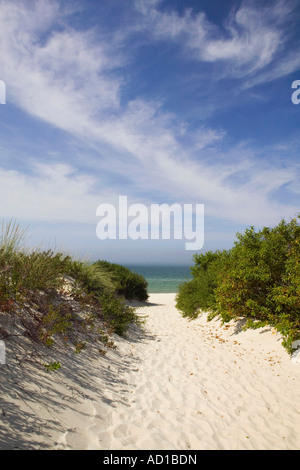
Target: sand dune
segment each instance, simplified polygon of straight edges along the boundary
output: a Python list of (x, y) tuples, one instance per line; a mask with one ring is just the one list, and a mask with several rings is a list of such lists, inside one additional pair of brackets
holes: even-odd
[(116, 338), (117, 348), (101, 358), (94, 347), (75, 356), (66, 353), (62, 370), (48, 374), (31, 365), (17, 372), (16, 368), (0, 369), (0, 373), (5, 383), (1, 395), (0, 448), (140, 450), (257, 449), (298, 449), (300, 445), (300, 365), (294, 364), (281, 345), (280, 336), (269, 328), (243, 332), (236, 323), (222, 326), (218, 320), (207, 322), (205, 315), (191, 322), (183, 318), (175, 309), (175, 294), (151, 294), (148, 304), (138, 307), (139, 314), (146, 317), (143, 333), (135, 326), (126, 339)]

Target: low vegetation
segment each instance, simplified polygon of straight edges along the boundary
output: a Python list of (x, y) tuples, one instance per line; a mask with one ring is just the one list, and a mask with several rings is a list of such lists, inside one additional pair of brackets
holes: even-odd
[[(135, 298), (143, 300), (147, 298), (147, 284), (143, 277), (131, 272), (126, 268), (119, 266), (118, 269), (106, 262), (88, 263), (73, 259), (69, 256), (49, 250), (43, 251), (25, 249), (26, 230), (21, 230), (16, 222), (3, 223), (0, 238), (0, 339), (8, 339), (12, 333), (7, 325), (13, 325), (6, 320), (13, 318), (13, 324), (21, 324), (22, 334), (35, 343), (39, 342), (50, 348), (56, 338), (72, 345), (76, 354), (86, 347), (86, 341), (97, 339), (100, 343), (99, 353), (105, 354), (105, 348), (113, 346), (110, 334), (124, 335), (130, 323), (140, 323), (135, 308), (127, 305), (126, 300)], [(60, 363), (52, 360), (46, 367), (48, 371), (59, 369)]]
[(121, 265), (107, 262), (108, 261), (100, 260), (93, 265), (110, 274), (116, 287), (116, 291), (119, 295), (123, 296), (128, 299), (136, 299), (142, 301), (148, 300), (148, 295), (147, 290), (148, 284), (143, 276), (132, 271), (126, 267)]
[(194, 258), (195, 265), (191, 268), (192, 280), (181, 284), (177, 296), (177, 307), (183, 315), (192, 318), (197, 316), (203, 311), (209, 311), (209, 318), (219, 315), (224, 322), (243, 317), (247, 319), (246, 327), (256, 328), (267, 325), (273, 326), (282, 334), (284, 347), (291, 353), (293, 341), (300, 339), (300, 226), (299, 217), (288, 222), (283, 220), (273, 228), (265, 227), (261, 230), (255, 231), (254, 227), (250, 227), (242, 234), (238, 233), (233, 248), (229, 250), (196, 254)]

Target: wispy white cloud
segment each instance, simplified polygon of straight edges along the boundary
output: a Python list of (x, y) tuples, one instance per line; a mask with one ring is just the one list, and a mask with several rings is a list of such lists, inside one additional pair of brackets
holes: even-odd
[[(139, 178), (135, 189), (147, 189), (153, 193), (164, 194), (168, 202), (181, 202), (206, 203), (206, 215), (244, 224), (251, 223), (259, 225), (275, 223), (289, 211), (289, 216), (294, 216), (297, 212), (297, 206), (281, 204), (270, 199), (271, 193), (286, 184), (297, 193), (300, 169), (296, 165), (290, 168), (278, 169), (263, 165), (259, 168), (246, 157), (234, 165), (219, 164), (209, 167), (196, 162), (174, 159), (153, 148), (156, 160), (148, 160), (144, 166), (135, 168), (134, 179)], [(16, 170), (0, 169), (0, 199), (7, 201), (1, 207), (1, 216), (32, 220), (95, 223), (96, 208), (103, 203), (110, 203), (118, 205), (118, 197), (122, 190), (118, 192), (115, 187), (101, 186), (98, 177), (85, 174), (66, 164), (45, 164), (32, 160), (29, 166), (30, 172), (26, 174)], [(138, 199), (134, 191), (130, 198), (131, 202), (143, 202), (148, 205), (155, 201), (150, 198)]]
[[(296, 209), (293, 204), (279, 205), (270, 199), (270, 194), (284, 184), (295, 187), (295, 165), (288, 169), (261, 164), (258, 157), (248, 149), (235, 157), (238, 148), (223, 152), (221, 164), (218, 146), (226, 134), (222, 131), (201, 126), (192, 132), (180, 117), (166, 111), (161, 102), (135, 98), (123, 105), (121, 101), (122, 66), (129, 58), (102, 38), (96, 39), (94, 31), (79, 31), (67, 26), (68, 19), (59, 2), (33, 1), (29, 10), (25, 2), (1, 2), (0, 7), (0, 50), (2, 78), (7, 82), (9, 99), (28, 113), (93, 145), (93, 149), (104, 145), (108, 148), (96, 157), (87, 151), (86, 168), (92, 158), (90, 173), (78, 174), (71, 156), (65, 156), (65, 163), (41, 165), (35, 162), (31, 164), (29, 173), (23, 174), (18, 170), (0, 170), (0, 192), (8, 202), (1, 215), (12, 215), (30, 219), (84, 221), (94, 220), (95, 210), (100, 202), (111, 202), (123, 190), (118, 185), (119, 178), (123, 177), (132, 182), (132, 197), (145, 194), (145, 199), (151, 197), (176, 201), (206, 203), (207, 215), (245, 223), (274, 223), (284, 214), (292, 214)], [(227, 21), (225, 38), (202, 14), (194, 15), (188, 11), (181, 18), (178, 14), (161, 12), (154, 7), (158, 2), (151, 1), (151, 10), (147, 1), (139, 4), (141, 13), (151, 12), (141, 27), (153, 26), (151, 35), (178, 40), (183, 38), (185, 47), (193, 51), (199, 59), (211, 62), (225, 61), (234, 75), (250, 74), (263, 69), (280, 49), (283, 36), (279, 20), (270, 23), (253, 8), (243, 6)], [(101, 183), (101, 169), (115, 173), (115, 184), (110, 187)], [(191, 140), (189, 145), (183, 145), (184, 138)], [(113, 160), (109, 149), (113, 149)], [(277, 2), (283, 8), (283, 2)]]
[(17, 2), (12, 5), (9, 1), (0, 4), (0, 30), (1, 72), (8, 89), (8, 99), (15, 103), (26, 111), (60, 128), (73, 132), (86, 133), (97, 114), (108, 110), (112, 112), (118, 105), (120, 80), (113, 77), (110, 73), (115, 64), (112, 56), (109, 56), (109, 46), (104, 43), (97, 43), (92, 32), (77, 31), (71, 28), (63, 27), (64, 13), (57, 2), (42, 1), (33, 1), (28, 9), (28, 3)]
[(248, 150), (245, 155), (240, 154), (239, 161), (234, 164), (231, 156), (231, 164), (219, 163), (208, 165), (190, 161), (187, 166), (185, 159), (176, 162), (171, 158), (165, 158), (160, 161), (160, 166), (163, 174), (167, 174), (170, 193), (185, 200), (189, 198), (196, 202), (205, 202), (207, 210), (207, 215), (247, 224), (251, 223), (259, 225), (268, 224), (273, 224), (286, 215), (291, 217), (295, 216), (298, 210), (297, 204), (283, 204), (273, 199), (273, 192), (286, 185), (292, 189), (299, 177), (300, 170), (299, 165), (293, 165), (289, 168), (275, 168), (270, 164), (259, 164), (258, 159), (248, 160)]
[[(287, 22), (293, 23), (293, 13), (296, 5), (294, 1), (277, 0), (271, 5), (265, 6), (253, 1), (244, 1), (238, 9), (233, 10), (221, 28), (210, 22), (204, 13), (195, 14), (191, 9), (185, 10), (184, 14), (180, 15), (174, 10), (165, 11), (157, 8), (157, 2), (136, 2), (136, 8), (144, 15), (144, 21), (139, 23), (138, 28), (148, 31), (152, 38), (176, 41), (188, 53), (188, 57), (204, 62), (219, 63), (223, 66), (219, 79), (225, 76), (242, 78), (264, 71), (265, 67), (270, 66), (278, 56), (283, 51), (289, 37)], [(285, 68), (285, 59), (282, 60), (282, 66), (274, 65), (277, 71), (273, 73), (274, 78), (289, 73), (299, 67), (299, 62), (294, 56), (294, 60), (288, 60), (289, 68)]]
[[(101, 199), (100, 191), (96, 196), (92, 191), (96, 183), (96, 179), (89, 175), (79, 173), (69, 165), (65, 164), (42, 164), (33, 160), (29, 166), (30, 170), (30, 174), (26, 174), (16, 170), (6, 170), (0, 167), (0, 199), (6, 203), (1, 205), (1, 217), (14, 217), (21, 220), (58, 221), (67, 221), (89, 223), (95, 222), (95, 209)], [(110, 194), (106, 191), (106, 197)]]

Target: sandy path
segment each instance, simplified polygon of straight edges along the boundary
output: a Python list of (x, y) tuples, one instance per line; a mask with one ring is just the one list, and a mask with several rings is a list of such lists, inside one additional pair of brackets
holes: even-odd
[(280, 336), (267, 328), (258, 330), (238, 331), (236, 325), (221, 326), (218, 320), (207, 322), (205, 316), (192, 321), (183, 318), (175, 309), (175, 294), (152, 294), (147, 305), (137, 308), (141, 316), (147, 316), (143, 334), (138, 328), (133, 328), (128, 339), (115, 338), (117, 348), (108, 352), (106, 356), (99, 356), (98, 345), (91, 345), (79, 355), (67, 350), (62, 358), (62, 369), (49, 374), (33, 363), (20, 368), (12, 359), (16, 344), (7, 342), (8, 367), (0, 368), (1, 383), (0, 406), (0, 449), (94, 449), (117, 450), (185, 450), (218, 449), (300, 449), (300, 365), (294, 364), (281, 345)]
[(204, 318), (190, 322), (180, 316), (175, 308), (174, 294), (153, 294), (150, 298), (151, 305), (139, 309), (140, 313), (148, 315), (146, 326), (147, 337), (130, 345), (131, 366), (122, 373), (123, 388), (116, 391), (124, 397), (107, 417), (105, 430), (99, 433), (99, 428), (94, 427), (94, 440), (107, 449), (166, 449), (170, 450), (207, 449), (298, 449), (300, 445), (300, 367), (293, 364), (280, 344), (280, 338), (268, 329), (235, 333), (235, 326), (221, 327), (218, 321), (206, 322)]

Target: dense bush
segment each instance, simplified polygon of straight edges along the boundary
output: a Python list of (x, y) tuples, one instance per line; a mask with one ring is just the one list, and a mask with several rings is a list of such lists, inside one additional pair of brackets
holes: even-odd
[(117, 294), (123, 296), (127, 299), (135, 299), (143, 301), (148, 299), (148, 295), (147, 291), (148, 283), (142, 275), (138, 274), (123, 266), (118, 264), (108, 262), (103, 260), (99, 260), (93, 265), (102, 269), (111, 274), (113, 282), (114, 282), (116, 291)]
[(177, 308), (186, 316), (194, 317), (202, 310), (210, 311), (211, 316), (218, 313), (224, 321), (241, 317), (247, 318), (247, 326), (256, 327), (268, 324), (272, 325), (283, 334), (285, 347), (290, 351), (292, 342), (300, 337), (300, 225), (296, 218), (287, 223), (283, 220), (274, 228), (265, 227), (261, 230), (256, 232), (252, 226), (242, 234), (237, 234), (237, 239), (232, 249), (225, 252), (207, 253), (194, 256), (195, 265), (191, 270), (194, 279), (180, 286), (177, 298)]
[(192, 279), (183, 283), (179, 287), (176, 302), (177, 308), (182, 312), (183, 316), (196, 317), (198, 314), (200, 309), (213, 311), (216, 307), (215, 290), (217, 283), (218, 274), (222, 260), (225, 255), (225, 252), (210, 252), (194, 255), (195, 266), (191, 268)]
[(127, 329), (129, 324), (135, 323), (140, 324), (142, 323), (136, 315), (135, 313), (135, 309), (125, 304), (124, 299), (120, 299), (115, 297), (111, 291), (105, 290), (98, 296), (101, 307), (101, 313), (103, 316), (109, 323), (112, 327), (114, 332), (119, 335), (123, 336)]

